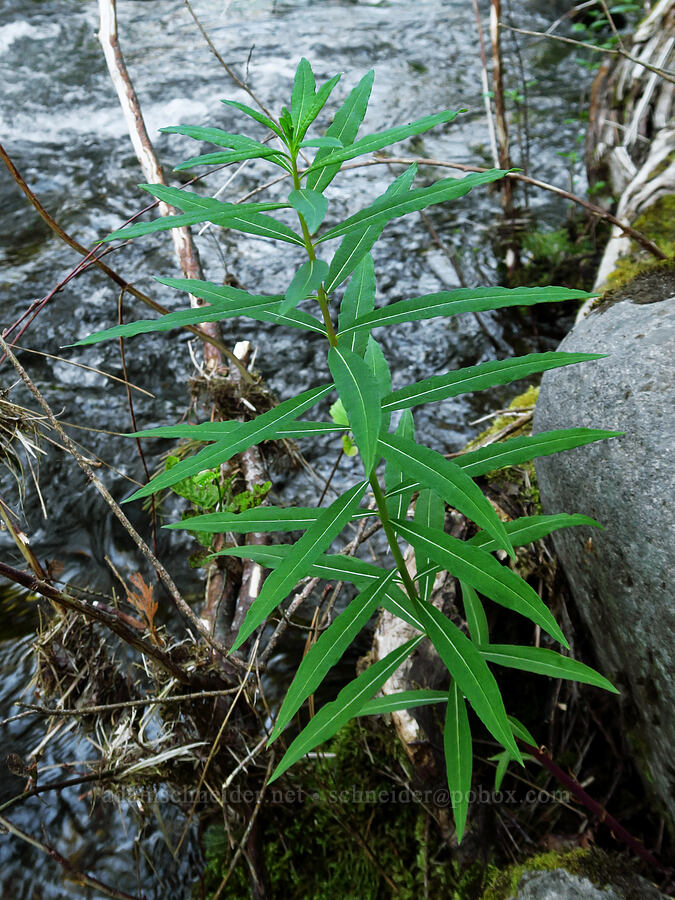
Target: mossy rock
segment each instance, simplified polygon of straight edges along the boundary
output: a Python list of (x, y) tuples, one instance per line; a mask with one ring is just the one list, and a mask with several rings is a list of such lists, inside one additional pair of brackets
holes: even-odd
[(611, 299), (611, 293), (633, 281), (636, 277), (665, 270), (672, 272), (675, 268), (675, 194), (669, 194), (659, 198), (633, 223), (633, 227), (651, 240), (669, 257), (665, 260), (656, 260), (650, 255), (635, 241), (631, 240), (629, 253), (619, 258), (614, 269), (606, 281), (607, 290), (602, 300)]
[(509, 900), (517, 895), (519, 886), (524, 875), (535, 872), (553, 872), (561, 869), (573, 875), (586, 879), (601, 890), (613, 889), (613, 897), (618, 895), (627, 900), (650, 900), (661, 896), (657, 889), (636, 874), (626, 857), (611, 855), (596, 848), (583, 849), (579, 848), (567, 852), (550, 851), (531, 858), (502, 870), (492, 876), (481, 900)]

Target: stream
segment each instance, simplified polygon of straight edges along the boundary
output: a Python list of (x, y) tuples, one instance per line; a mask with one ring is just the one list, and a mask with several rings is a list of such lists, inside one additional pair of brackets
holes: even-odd
[[(396, 152), (490, 166), (474, 14), (467, 0), (298, 0), (294, 2), (195, 0), (195, 10), (224, 58), (240, 72), (248, 65), (251, 87), (274, 109), (289, 101), (293, 72), (302, 54), (311, 61), (319, 84), (340, 70), (344, 75), (319, 122), (327, 126), (330, 113), (367, 69), (375, 67), (375, 83), (363, 135), (446, 108), (468, 108), (454, 123), (395, 147)], [(141, 176), (96, 35), (98, 14), (94, 0), (0, 0), (0, 141), (33, 191), (66, 231), (87, 247), (148, 203), (137, 185)], [(119, 383), (72, 361), (122, 377), (117, 343), (63, 349), (82, 336), (117, 323), (118, 288), (101, 274), (91, 270), (56, 294), (19, 342), (23, 350), (18, 356), (64, 422), (97, 430), (68, 429), (71, 436), (108, 465), (98, 470), (116, 499), (128, 496), (143, 472), (132, 442), (114, 433), (131, 430), (125, 393)], [(181, 0), (119, 0), (119, 37), (155, 146), (167, 169), (199, 150), (189, 138), (156, 133), (163, 124), (208, 124), (260, 138), (263, 132), (219, 99), (248, 100), (214, 59)], [(179, 833), (184, 820), (171, 804), (161, 801), (146, 823), (139, 823), (130, 804), (91, 804), (84, 786), (15, 805), (7, 814), (15, 825), (51, 843), (76, 866), (123, 890), (151, 897), (188, 897), (201, 859), (195, 830), (185, 852), (173, 859), (164, 836)], [(108, 592), (113, 583), (106, 555), (123, 574), (141, 567), (135, 548), (69, 458), (46, 445), (37, 476), (49, 517), (45, 518), (29, 476), (23, 508), (26, 532), (39, 559), (59, 561), (61, 580)], [(392, 368), (395, 387), (457, 367), (507, 355), (554, 349), (571, 320), (572, 309), (541, 321), (535, 341), (529, 319), (516, 310), (482, 314), (488, 335), (471, 315), (399, 326), (379, 336)], [(67, 275), (79, 257), (46, 228), (2, 165), (0, 169), (0, 301), (5, 326)], [(577, 147), (579, 93), (590, 77), (560, 45), (538, 44), (520, 47), (529, 88), (530, 155), (539, 178), (569, 188), (568, 164), (557, 154)], [(178, 421), (189, 405), (187, 382), (193, 370), (186, 331), (138, 337), (127, 342), (128, 377), (148, 393), (135, 392), (136, 417), (141, 428)], [(374, 251), (379, 304), (460, 286), (457, 273), (416, 214), (390, 224)], [(208, 231), (196, 239), (208, 279), (219, 283), (229, 273), (255, 293), (283, 293), (300, 261), (300, 254), (260, 238)], [(261, 323), (236, 320), (223, 328), (226, 344), (248, 338), (257, 350), (256, 367), (282, 400), (328, 378), (323, 344)], [(498, 283), (493, 243), (500, 198), (480, 189), (467, 198), (428, 213), (434, 228), (454, 253), (467, 284)], [(0, 894), (4, 899), (98, 897), (98, 892), (67, 882), (60, 866), (14, 836), (0, 839)], [(481, 427), (468, 423), (507, 403), (522, 387), (456, 398), (415, 411), (419, 438), (444, 453), (459, 450)], [(163, 233), (137, 240), (106, 259), (113, 268), (171, 310), (185, 306), (186, 296), (154, 282), (152, 275), (176, 275), (171, 241)], [(0, 624), (0, 717), (16, 715), (15, 700), (31, 701), (31, 637), (10, 615), (23, 616), (18, 598)], [(346, 172), (329, 190), (328, 226), (366, 205), (403, 169), (375, 166)], [(78, 771), (76, 762), (92, 756), (91, 745), (64, 726), (46, 746), (40, 762), (50, 779)], [(160, 534), (160, 553), (187, 599), (200, 597), (199, 576), (185, 562), (190, 542), (177, 531)], [(2, 750), (25, 757), (43, 740), (43, 722), (29, 715), (2, 727)], [(300, 471), (282, 467), (271, 473), (276, 502), (310, 504), (317, 485)], [(546, 29), (551, 5), (540, 0), (512, 0), (508, 12), (515, 24)], [(567, 213), (566, 204), (549, 194), (529, 196), (537, 225), (559, 226)], [(269, 175), (269, 168), (247, 165), (219, 198), (233, 201)], [(320, 441), (300, 449), (319, 475), (328, 476), (335, 457), (334, 446)], [(1, 769), (0, 803), (20, 792), (26, 782)], [(0, 495), (19, 512), (16, 482), (2, 469)], [(22, 568), (22, 560), (5, 530), (0, 535), (3, 560)], [(518, 88), (513, 40), (504, 36), (505, 68)], [(151, 472), (167, 442), (145, 442)], [(125, 509), (146, 536), (147, 515), (136, 504)], [(144, 306), (126, 298), (126, 319), (148, 317)], [(348, 460), (333, 483), (338, 490), (354, 482)], [(231, 174), (219, 171), (206, 180), (206, 189), (213, 194)], [(420, 167), (418, 185), (448, 173)], [(15, 383), (14, 371), (4, 363), (2, 389)], [(24, 392), (12, 390), (12, 400), (34, 407)], [(264, 199), (280, 198), (284, 187), (276, 187)], [(583, 191), (583, 175), (577, 172), (576, 191)], [(54, 768), (65, 760), (74, 765), (65, 771)]]

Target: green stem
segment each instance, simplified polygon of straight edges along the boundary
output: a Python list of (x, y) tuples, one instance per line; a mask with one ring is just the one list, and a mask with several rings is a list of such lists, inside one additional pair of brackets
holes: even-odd
[(383, 527), (398, 569), (409, 597), (415, 604), (419, 603), (419, 599), (399, 546), (396, 537), (387, 509), (385, 499), (374, 471), (369, 474), (369, 482), (371, 486)]
[[(318, 300), (327, 334), (328, 340), (331, 347), (337, 346), (337, 336), (330, 315), (327, 296), (322, 286), (318, 291)], [(314, 247), (304, 216), (297, 210), (297, 213), (303, 236), (304, 244), (306, 250), (310, 261), (314, 261), (316, 258)], [(292, 173), (294, 186), (297, 191), (301, 188), (301, 184), (297, 166), (297, 153), (292, 160)]]

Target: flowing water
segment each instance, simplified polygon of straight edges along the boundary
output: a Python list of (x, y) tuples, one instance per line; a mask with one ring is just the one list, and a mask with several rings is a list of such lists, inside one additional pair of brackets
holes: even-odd
[[(377, 74), (364, 134), (444, 108), (469, 108), (456, 122), (396, 148), (397, 152), (479, 164), (488, 158), (474, 15), (467, 0), (239, 2), (198, 0), (196, 10), (224, 58), (242, 72), (248, 63), (251, 86), (273, 108), (288, 100), (293, 72), (301, 54), (312, 60), (318, 82), (343, 71), (335, 96), (340, 99), (371, 66)], [(0, 0), (0, 130), (4, 147), (36, 194), (65, 230), (87, 246), (146, 204), (147, 198), (136, 186), (141, 178), (96, 36), (97, 8), (93, 0)], [(61, 349), (82, 336), (116, 322), (118, 290), (103, 276), (91, 271), (56, 294), (19, 343), (63, 360), (23, 352), (21, 359), (64, 421), (97, 429), (70, 433), (111, 467), (100, 470), (116, 498), (129, 494), (142, 469), (130, 442), (107, 432), (130, 430), (125, 396), (119, 383), (68, 362), (81, 362), (121, 377), (118, 347), (113, 342), (89, 348)], [(198, 151), (189, 139), (156, 133), (159, 126), (179, 123), (210, 124), (235, 132), (249, 127), (221, 98), (246, 100), (211, 55), (181, 0), (121, 0), (118, 6), (120, 38), (150, 132), (167, 167)], [(174, 862), (157, 825), (138, 826), (130, 808), (98, 805), (90, 817), (89, 800), (75, 789), (12, 808), (11, 821), (33, 834), (43, 834), (79, 868), (95, 870), (102, 879), (132, 893), (138, 889), (137, 872), (147, 897), (187, 897), (198, 855), (197, 845)], [(52, 451), (40, 463), (39, 480), (49, 516), (44, 519), (35, 491), (29, 487), (25, 503), (26, 528), (38, 557), (62, 564), (62, 580), (108, 589), (111, 583), (106, 554), (123, 573), (140, 567), (126, 536), (68, 459)], [(392, 366), (394, 386), (505, 354), (553, 348), (570, 318), (561, 310), (557, 320), (540, 323), (537, 343), (530, 335), (529, 321), (516, 313), (485, 314), (488, 335), (471, 316), (404, 325), (379, 336)], [(3, 167), (0, 171), (0, 281), (3, 324), (10, 323), (35, 299), (43, 296), (70, 271), (78, 257), (39, 220)], [(567, 187), (568, 177), (557, 151), (573, 150), (579, 125), (571, 121), (584, 73), (570, 57), (541, 44), (522, 52), (530, 93), (531, 156), (541, 177)], [(374, 252), (379, 304), (458, 286), (457, 272), (416, 215), (391, 223)], [(139, 337), (127, 343), (128, 377), (154, 396), (135, 393), (136, 413), (140, 428), (179, 420), (189, 403), (187, 381), (192, 371), (186, 333)], [(277, 293), (287, 285), (300, 260), (294, 250), (229, 232), (197, 238), (207, 277), (218, 283), (228, 272), (253, 291)], [(256, 366), (281, 398), (327, 379), (321, 342), (242, 320), (224, 327), (226, 342), (247, 338), (258, 348)], [(453, 251), (468, 285), (497, 282), (493, 249), (499, 197), (481, 191), (447, 209), (431, 209), (432, 225)], [(12, 836), (0, 841), (0, 893), (3, 898), (98, 896), (65, 881), (58, 865)], [(449, 400), (415, 414), (420, 437), (444, 453), (459, 449), (476, 429), (466, 423), (511, 399), (512, 389)], [(172, 309), (185, 304), (185, 297), (152, 281), (152, 274), (175, 275), (176, 266), (166, 234), (137, 241), (107, 259), (122, 275)], [(0, 715), (10, 715), (31, 674), (30, 638), (9, 637), (18, 629), (0, 626)], [(351, 171), (330, 189), (329, 222), (336, 222), (379, 195), (393, 176), (385, 165)], [(159, 549), (186, 595), (198, 595), (198, 578), (184, 563), (185, 538), (164, 532)], [(42, 724), (27, 716), (3, 728), (3, 750), (26, 756), (42, 739)], [(85, 759), (93, 751), (64, 727), (46, 749), (42, 764)], [(274, 488), (282, 502), (312, 502), (316, 487), (296, 472), (273, 472)], [(546, 27), (550, 6), (537, 0), (514, 0), (510, 14), (517, 25)], [(233, 201), (270, 173), (248, 164), (220, 197)], [(538, 222), (559, 223), (566, 209), (548, 194), (530, 198)], [(302, 450), (318, 472), (327, 475), (335, 454), (320, 443)], [(4, 770), (0, 776), (0, 801), (17, 794), (24, 782)], [(3, 557), (21, 566), (10, 538), (2, 533)], [(16, 487), (4, 478), (2, 496), (16, 508)], [(146, 316), (145, 308), (125, 300), (128, 319)], [(354, 480), (348, 463), (339, 469), (337, 487)], [(507, 69), (517, 71), (513, 46), (506, 37)], [(448, 173), (421, 168), (419, 184)], [(206, 182), (212, 194), (226, 179), (221, 171)], [(137, 507), (128, 513), (147, 532), (146, 515)], [(164, 827), (172, 834), (174, 814), (166, 804)], [(14, 375), (5, 363), (2, 387), (13, 384)], [(148, 443), (150, 455), (166, 448)]]

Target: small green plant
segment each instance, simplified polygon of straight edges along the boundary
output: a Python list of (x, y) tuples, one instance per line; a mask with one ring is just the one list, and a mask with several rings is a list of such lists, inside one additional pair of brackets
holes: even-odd
[[(280, 168), (292, 184), (286, 201), (231, 204), (167, 186), (141, 185), (143, 189), (184, 213), (124, 228), (105, 239), (130, 238), (174, 227), (206, 222), (287, 243), (298, 256), (297, 273), (278, 295), (255, 295), (229, 286), (188, 279), (160, 278), (161, 283), (203, 298), (211, 305), (167, 314), (161, 319), (118, 326), (85, 338), (83, 344), (241, 315), (324, 337), (332, 381), (307, 390), (247, 422), (231, 421), (163, 427), (137, 433), (142, 437), (188, 438), (211, 442), (193, 456), (177, 461), (128, 498), (132, 501), (177, 484), (203, 490), (216, 484), (186, 481), (266, 439), (305, 439), (332, 433), (359, 454), (364, 476), (326, 509), (265, 507), (212, 512), (167, 526), (207, 532), (305, 531), (293, 545), (230, 547), (220, 553), (253, 559), (272, 570), (246, 617), (231, 650), (240, 648), (307, 574), (354, 583), (359, 593), (306, 653), (278, 713), (269, 742), (275, 741), (380, 606), (417, 628), (419, 635), (366, 669), (320, 709), (293, 741), (271, 776), (273, 781), (353, 718), (435, 703), (445, 703), (445, 754), (458, 838), (464, 831), (472, 773), (472, 742), (467, 703), (505, 751), (505, 761), (523, 761), (515, 739), (535, 740), (506, 710), (491, 666), (504, 666), (614, 689), (606, 679), (580, 663), (548, 648), (491, 644), (483, 605), (486, 598), (528, 618), (565, 647), (569, 646), (552, 614), (526, 581), (492, 555), (535, 540), (561, 527), (598, 524), (583, 515), (538, 515), (503, 523), (473, 479), (497, 469), (613, 436), (619, 433), (577, 428), (519, 437), (468, 452), (453, 462), (415, 440), (412, 410), (419, 405), (518, 380), (545, 370), (600, 358), (598, 354), (551, 352), (489, 362), (435, 376), (393, 391), (389, 366), (373, 331), (412, 321), (508, 307), (587, 298), (585, 292), (558, 287), (462, 289), (416, 297), (375, 309), (375, 271), (370, 251), (390, 220), (466, 195), (472, 188), (501, 179), (506, 172), (496, 169), (414, 188), (415, 164), (398, 176), (380, 197), (345, 220), (320, 231), (329, 204), (324, 192), (345, 162), (453, 121), (459, 113), (448, 110), (357, 139), (373, 85), (372, 70), (352, 89), (323, 137), (305, 137), (340, 78), (338, 74), (317, 90), (311, 66), (304, 58), (297, 67), (290, 105), (276, 121), (236, 101), (225, 101), (274, 133), (280, 147), (214, 128), (184, 125), (162, 129), (214, 144), (225, 149), (187, 160), (178, 169), (260, 158)], [(387, 679), (426, 637), (430, 639), (449, 671), (448, 691), (414, 690), (373, 700)], [(393, 561), (390, 569), (327, 551), (347, 524), (368, 515), (382, 523)], [(430, 600), (436, 574), (443, 569), (460, 579), (468, 635), (455, 625)], [(479, 531), (466, 542), (455, 539), (443, 531), (446, 503), (473, 521)], [(332, 422), (302, 420), (302, 415), (336, 392)], [(416, 575), (410, 576), (398, 540), (407, 541), (415, 551)], [(268, 214), (278, 210), (295, 210), (297, 230)], [(301, 169), (300, 150), (317, 148), (312, 163)], [(376, 509), (360, 508), (369, 489)], [(327, 241), (340, 239), (335, 253), (327, 253)], [(350, 278), (340, 301), (335, 292)], [(418, 493), (412, 516), (408, 514), (414, 492)], [(401, 414), (392, 430), (392, 415)]]

